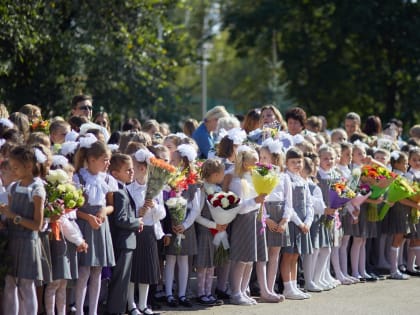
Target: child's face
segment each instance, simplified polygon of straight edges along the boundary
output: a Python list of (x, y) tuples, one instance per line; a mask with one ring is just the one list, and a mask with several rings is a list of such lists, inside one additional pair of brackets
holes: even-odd
[(64, 128), (64, 127), (56, 130), (52, 133), (50, 135), (51, 141), (55, 144), (60, 144), (64, 143), (66, 134), (70, 131), (69, 128)]
[(345, 119), (345, 121), (344, 126), (348, 136), (350, 137), (350, 136), (358, 130), (358, 124), (356, 120), (350, 119)]
[(335, 132), (331, 137), (331, 143), (337, 143), (346, 142), (347, 140), (347, 134), (346, 134), (343, 132)]
[(170, 164), (176, 167), (178, 167), (181, 163), (182, 159), (180, 154), (178, 153), (180, 152), (174, 151), (176, 152), (172, 152), (170, 162)]
[(170, 139), (165, 139), (163, 143), (163, 145), (169, 149), (170, 153), (173, 153), (177, 148), (177, 147), (174, 142)]
[(124, 183), (129, 183), (133, 181), (134, 174), (134, 170), (132, 161), (128, 161), (122, 165), (119, 170), (115, 170), (112, 172), (112, 176), (116, 178), (118, 180)]
[(262, 148), (259, 153), (260, 162), (264, 164), (272, 164), (272, 157), (270, 153), (266, 148)]
[(394, 163), (394, 169), (398, 170), (405, 173), (408, 169), (408, 161), (407, 159), (403, 157), (398, 161)]
[(340, 162), (339, 160), (340, 165), (349, 165), (351, 162), (352, 158), (352, 154), (351, 149), (345, 149), (344, 151), (343, 149), (340, 158)]
[(221, 170), (221, 171), (213, 173), (207, 178), (207, 182), (211, 184), (221, 184), (223, 182), (224, 176), (224, 170)]
[(110, 164), (110, 158), (108, 154), (105, 154), (97, 158), (93, 157), (88, 158), (88, 168), (89, 170), (92, 174), (96, 174), (100, 172), (106, 172)]
[(374, 154), (374, 159), (378, 161), (384, 165), (387, 165), (389, 163), (389, 159), (387, 155), (383, 153), (379, 152)]
[(408, 160), (410, 166), (414, 169), (416, 170), (420, 169), (420, 154), (414, 153), (415, 154), (411, 154), (409, 161)]
[(23, 163), (20, 161), (13, 159), (9, 159), (10, 171), (11, 169), (12, 176), (14, 176), (17, 180), (21, 180), (26, 178), (29, 176), (33, 177), (32, 176), (32, 172), (33, 164), (31, 163)]
[(303, 159), (301, 158), (289, 158), (286, 162), (286, 166), (289, 171), (295, 174), (299, 174), (301, 171), (303, 167)]
[(363, 164), (363, 162), (366, 157), (366, 152), (361, 150), (362, 149), (356, 148), (353, 150), (352, 159), (353, 163), (355, 163), (359, 165)]
[(157, 155), (156, 156), (157, 158), (162, 160), (168, 163), (170, 162), (170, 152), (166, 151), (162, 151)]
[(320, 168), (326, 171), (328, 171), (333, 168), (335, 164), (336, 158), (335, 154), (331, 153), (333, 152), (323, 152), (320, 156)]
[(255, 158), (251, 158), (253, 159), (245, 160), (243, 163), (243, 167), (245, 171), (249, 171), (255, 166), (258, 161), (259, 160)]

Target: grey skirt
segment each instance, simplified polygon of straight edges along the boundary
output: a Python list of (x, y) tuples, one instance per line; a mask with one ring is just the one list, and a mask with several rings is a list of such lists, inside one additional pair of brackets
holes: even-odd
[[(377, 222), (372, 222), (368, 221), (368, 205), (369, 204), (365, 203), (361, 205), (360, 210), (359, 221), (357, 224), (353, 224), (352, 227), (352, 233), (351, 235), (355, 237), (366, 238), (373, 238), (377, 237), (378, 233)], [(378, 209), (380, 209), (381, 205), (378, 205)]]
[(183, 234), (184, 234), (185, 238), (181, 239), (181, 249), (177, 248), (176, 243), (176, 238), (177, 238), (175, 234), (171, 237), (171, 240), (169, 246), (165, 247), (165, 254), (168, 255), (182, 255), (193, 256), (197, 254), (197, 242), (195, 229), (195, 225), (193, 223), (189, 228), (185, 230)]
[(214, 267), (214, 263), (215, 247), (213, 244), (213, 236), (209, 229), (200, 224), (196, 223), (197, 243), (197, 254), (194, 261), (195, 261), (194, 265), (198, 268), (209, 268)]
[(312, 254), (313, 252), (312, 242), (311, 240), (310, 233), (304, 234), (301, 231), (299, 227), (292, 222), (289, 222), (290, 244), (290, 246), (284, 247), (282, 248), (282, 252), (292, 254), (298, 253), (300, 255)]
[(102, 224), (97, 230), (92, 229), (92, 228), (88, 222), (82, 219), (78, 219), (77, 222), (85, 240), (88, 245), (88, 249), (87, 253), (78, 253), (79, 265), (82, 266), (94, 266), (111, 267), (115, 265), (115, 261), (112, 240), (108, 220), (107, 216), (105, 220)]
[(316, 249), (328, 247), (331, 247), (332, 241), (332, 231), (327, 228), (323, 222), (324, 218), (324, 215), (315, 215), (310, 230), (310, 235), (312, 246), (312, 247)]
[(256, 222), (257, 210), (249, 213), (244, 214), (240, 214), (235, 218), (231, 224), (231, 228), (230, 253), (230, 258), (232, 261), (253, 262), (257, 260), (256, 228)]
[(78, 277), (77, 254), (76, 249), (76, 245), (68, 241), (62, 239), (58, 241), (54, 240), (50, 240), (51, 257), (52, 267), (52, 276), (53, 280), (67, 279), (68, 280), (76, 280)]
[(49, 236), (50, 238), (50, 233), (48, 230), (44, 232), (39, 232), (39, 236), (41, 244), (41, 258), (43, 277), (43, 283), (48, 283), (52, 282), (52, 262), (50, 245)]
[[(266, 235), (267, 247), (282, 247), (290, 245), (290, 239), (288, 223), (286, 229), (283, 233), (272, 232), (266, 227)], [(265, 206), (270, 219), (274, 220), (277, 223), (282, 220), (284, 213), (284, 203), (278, 202), (265, 202)]]
[(401, 203), (397, 203), (392, 207), (390, 208), (387, 215), (388, 219), (387, 224), (388, 222), (387, 233), (392, 235), (395, 234), (408, 234), (411, 232), (410, 223), (410, 218), (411, 208), (403, 205)]
[(267, 245), (266, 236), (266, 230), (263, 226), (262, 221), (257, 219), (256, 224), (256, 235), (257, 255), (257, 261), (261, 261), (264, 262), (268, 261)]
[(155, 235), (153, 226), (144, 226), (142, 232), (136, 234), (136, 248), (134, 251), (133, 256), (131, 278), (131, 282), (137, 283), (152, 284), (157, 284), (159, 280), (160, 276), (160, 271), (158, 251), (157, 242)]

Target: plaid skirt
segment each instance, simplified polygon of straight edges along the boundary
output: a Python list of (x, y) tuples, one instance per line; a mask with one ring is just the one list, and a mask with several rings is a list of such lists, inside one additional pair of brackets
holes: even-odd
[(256, 222), (257, 210), (249, 213), (244, 214), (240, 214), (235, 218), (231, 224), (232, 228), (231, 232), (230, 251), (230, 258), (232, 261), (253, 262), (257, 260)]
[(197, 254), (195, 258), (195, 264), (194, 262), (195, 267), (200, 268), (209, 268), (214, 267), (214, 261), (215, 247), (213, 244), (213, 236), (209, 229), (200, 224), (196, 223), (197, 241)]
[(181, 239), (181, 248), (177, 248), (176, 243), (177, 236), (174, 233), (171, 239), (169, 246), (165, 247), (165, 255), (182, 255), (193, 256), (197, 254), (197, 242), (195, 229), (195, 225), (193, 223), (189, 228), (184, 231), (184, 238)]
[[(283, 233), (272, 232), (266, 227), (266, 235), (267, 247), (282, 247), (290, 245), (290, 239), (288, 223), (286, 229)], [(280, 202), (266, 202), (265, 205), (267, 213), (270, 216), (268, 217), (276, 222), (281, 221), (283, 217), (284, 213), (284, 203)]]

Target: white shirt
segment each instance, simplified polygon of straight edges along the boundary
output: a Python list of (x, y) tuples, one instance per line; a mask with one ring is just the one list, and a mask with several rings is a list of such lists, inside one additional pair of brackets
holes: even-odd
[(267, 197), (265, 200), (267, 202), (283, 201), (285, 202), (283, 219), (284, 217), (289, 221), (294, 211), (293, 208), (292, 185), (290, 179), (291, 178), (283, 173), (279, 173), (279, 183), (274, 189)]
[(291, 221), (296, 224), (295, 225), (299, 226), (303, 224), (310, 226), (312, 224), (314, 216), (314, 210), (312, 202), (312, 199), (308, 183), (303, 179), (300, 175), (291, 173), (290, 171), (286, 171), (286, 174), (291, 177), (290, 178), (300, 186), (304, 186), (305, 190), (305, 202), (306, 212), (307, 214), (303, 222), (302, 221), (294, 210), (293, 213), (291, 217)]
[[(143, 221), (144, 225), (149, 226), (153, 226), (154, 228), (156, 238), (159, 239), (164, 236), (160, 221), (166, 216), (166, 212), (164, 206), (162, 192), (153, 200), (154, 204), (154, 207), (148, 209), (143, 216)], [(147, 185), (139, 184), (136, 180), (132, 183), (126, 186), (129, 192), (135, 203), (136, 211), (136, 216), (139, 217), (139, 210), (144, 204)]]

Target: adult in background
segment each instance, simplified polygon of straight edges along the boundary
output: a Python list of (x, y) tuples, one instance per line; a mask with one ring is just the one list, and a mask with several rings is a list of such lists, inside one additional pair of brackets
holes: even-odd
[(302, 108), (298, 107), (293, 107), (286, 111), (285, 118), (287, 125), (288, 132), (293, 136), (299, 134), (300, 134), (304, 131), (306, 123), (307, 117), (306, 113)]
[(86, 117), (89, 121), (92, 119), (93, 106), (92, 103), (93, 101), (91, 96), (87, 95), (77, 95), (75, 96), (74, 96), (71, 103), (72, 107), (71, 112), (72, 116), (82, 116)]
[(192, 137), (196, 142), (199, 148), (199, 158), (207, 158), (209, 150), (214, 150), (214, 134), (213, 134), (217, 127), (218, 121), (220, 118), (230, 116), (224, 106), (218, 105), (220, 106), (216, 106), (207, 112), (205, 116), (203, 121), (197, 129), (193, 132)]

